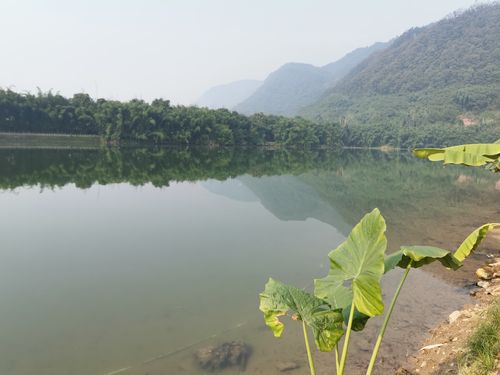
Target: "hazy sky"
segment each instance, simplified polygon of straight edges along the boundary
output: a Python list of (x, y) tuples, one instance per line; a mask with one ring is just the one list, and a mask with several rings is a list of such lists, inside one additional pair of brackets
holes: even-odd
[(188, 104), (194, 102), (202, 92), (214, 85), (241, 79), (263, 79), (282, 64), (288, 62), (303, 62), (321, 65), (334, 61), (355, 48), (369, 45), (378, 41), (386, 41), (413, 26), (420, 26), (440, 19), (453, 11), (474, 4), (473, 0), (236, 0), (0, 0), (0, 87), (9, 87), (17, 91), (35, 91), (37, 86), (44, 90), (52, 89), (66, 95), (83, 91), (95, 96), (117, 99), (164, 97), (178, 103)]

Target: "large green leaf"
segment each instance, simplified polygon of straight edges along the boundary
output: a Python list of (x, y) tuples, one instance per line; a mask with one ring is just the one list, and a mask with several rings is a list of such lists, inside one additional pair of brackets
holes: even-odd
[(284, 325), (278, 318), (291, 313), (293, 319), (304, 321), (312, 329), (316, 345), (320, 351), (332, 351), (343, 334), (343, 317), (340, 309), (332, 309), (327, 302), (308, 293), (300, 289), (286, 285), (274, 279), (270, 278), (265, 287), (265, 291), (260, 294), (260, 309), (264, 314), (265, 323), (273, 332), (276, 337), (280, 337), (284, 329)]
[(500, 156), (500, 143), (492, 143), (490, 144), (473, 144), (461, 145), (444, 148), (422, 148), (413, 150), (414, 155), (421, 158), (427, 158), (432, 161), (442, 161), (446, 164), (461, 164), (471, 166), (482, 166), (491, 163), (496, 163)]
[[(370, 317), (366, 315), (361, 313), (357, 310), (355, 308), (352, 325), (352, 330), (355, 331), (362, 331), (364, 328)], [(348, 306), (342, 310), (343, 319), (346, 326), (348, 325), (349, 317), (350, 313), (351, 305)]]
[(384, 274), (385, 274), (392, 270), (401, 262), (403, 255), (401, 250), (399, 250), (389, 255), (385, 256), (384, 261)]
[(445, 267), (456, 269), (462, 266), (463, 262), (472, 252), (476, 250), (479, 245), (486, 236), (491, 231), (496, 227), (500, 227), (500, 223), (488, 223), (474, 230), (463, 242), (454, 253), (440, 248), (428, 246), (402, 246), (400, 250), (385, 257), (384, 262), (385, 269), (384, 274), (397, 266), (406, 268), (410, 260), (413, 260), (412, 267), (417, 268), (430, 263), (436, 260), (440, 261)]
[(460, 262), (460, 263), (473, 252), (474, 252), (482, 241), (487, 235), (491, 231), (496, 227), (500, 227), (500, 223), (488, 223), (478, 228), (471, 233), (463, 242), (459, 247), (453, 254), (453, 258)]
[(329, 254), (330, 262), (330, 270), (328, 276), (322, 279), (315, 280), (315, 296), (326, 300), (335, 308), (346, 308), (353, 303), (357, 311), (369, 317), (382, 314), (384, 309), (380, 283), (380, 279), (384, 272), (384, 255), (387, 245), (385, 234), (386, 226), (385, 221), (378, 209), (374, 209), (371, 213), (367, 214), (354, 228), (346, 240)]
[(439, 248), (430, 246), (402, 246), (399, 251), (385, 257), (385, 273), (397, 266), (404, 268), (408, 266), (409, 262), (412, 261), (412, 268), (418, 268), (422, 266), (433, 262), (437, 260), (441, 261), (445, 266), (449, 267), (450, 259), (449, 261), (450, 251)]
[[(347, 324), (353, 297), (352, 289), (343, 287), (344, 278), (335, 276), (329, 275), (324, 278), (315, 280), (315, 296), (324, 296), (333, 308), (341, 308), (343, 313), (344, 321)], [(357, 310), (355, 310), (352, 329), (355, 331), (361, 331), (364, 327), (369, 317), (361, 313)]]

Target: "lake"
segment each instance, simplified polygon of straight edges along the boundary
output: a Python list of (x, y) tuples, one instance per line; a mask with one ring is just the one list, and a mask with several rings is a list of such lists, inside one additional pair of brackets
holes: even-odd
[[(0, 149), (0, 299), (0, 374), (5, 375), (126, 375), (203, 374), (192, 357), (198, 348), (241, 339), (253, 349), (244, 374), (279, 374), (275, 364), (280, 361), (296, 361), (302, 366), (290, 374), (308, 374), (300, 325), (288, 320), (282, 339), (275, 339), (264, 325), (257, 298), (269, 276), (300, 287), (311, 288), (311, 279), (325, 276), (328, 269), (328, 252), (344, 240), (355, 223), (372, 208), (379, 207), (387, 222), (390, 251), (404, 244), (428, 244), (452, 249), (460, 243), (469, 231), (487, 221), (500, 221), (500, 195), (498, 177), (479, 169), (448, 167), (413, 158), (409, 154), (360, 151), (329, 152), (325, 151), (170, 149), (6, 149)], [(411, 272), (384, 343), (378, 373), (386, 375), (414, 351), (429, 328), (469, 300), (465, 286), (474, 270), (499, 243), (493, 238), (461, 271), (453, 272), (433, 265)], [(375, 341), (375, 331), (381, 319), (371, 320), (365, 334), (354, 333), (349, 374), (359, 374)], [(319, 374), (334, 366), (333, 354), (314, 353)], [(389, 298), (400, 275), (396, 272), (383, 279)], [(237, 374), (243, 370), (229, 367), (221, 374)]]

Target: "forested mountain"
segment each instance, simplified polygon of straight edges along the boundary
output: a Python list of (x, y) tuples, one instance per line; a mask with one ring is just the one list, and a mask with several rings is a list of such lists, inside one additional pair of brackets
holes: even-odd
[(355, 67), (375, 52), (382, 50), (389, 46), (391, 42), (378, 42), (368, 47), (355, 49), (355, 50), (347, 54), (341, 59), (323, 66), (322, 69), (328, 72), (331, 76), (331, 81), (329, 82), (332, 86), (346, 75)]
[(369, 124), (373, 126), (417, 126), (436, 123), (467, 125), (482, 123), (498, 123), (500, 118), (500, 3), (476, 6), (462, 12), (456, 12), (442, 20), (424, 27), (410, 29), (398, 38), (386, 49), (369, 57), (355, 68), (332, 88), (327, 91), (319, 101), (302, 112), (312, 118), (333, 119), (349, 125)]
[(284, 65), (269, 75), (261, 86), (249, 97), (233, 109), (246, 114), (261, 112), (269, 114), (290, 115), (295, 115), (301, 108), (313, 103), (329, 88), (331, 87), (354, 67), (374, 52), (386, 47), (388, 43), (377, 43), (369, 47), (356, 49), (339, 60), (322, 67), (317, 67), (309, 64), (289, 63)]
[(262, 83), (262, 81), (254, 80), (241, 80), (226, 84), (215, 86), (206, 91), (197, 101), (196, 104), (201, 107), (207, 107), (213, 109), (224, 108), (231, 109), (236, 105), (242, 102), (255, 92)]

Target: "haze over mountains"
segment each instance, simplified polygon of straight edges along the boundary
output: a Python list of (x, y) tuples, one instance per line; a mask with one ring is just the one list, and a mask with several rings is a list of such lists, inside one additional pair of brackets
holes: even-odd
[[(465, 11), (455, 13), (438, 22), (423, 27), (410, 29), (389, 43), (377, 43), (369, 47), (357, 49), (336, 62), (320, 67), (308, 64), (288, 63), (269, 75), (262, 85), (246, 92), (249, 96), (234, 106), (234, 101), (218, 101), (219, 105), (247, 114), (259, 112), (292, 116), (297, 114), (316, 120), (331, 120), (345, 124), (412, 125), (439, 123), (471, 125), (499, 122), (500, 115), (500, 2), (475, 6)], [(219, 88), (218, 95), (223, 98), (225, 89)]]
[(210, 109), (225, 108), (232, 108), (243, 101), (251, 95), (262, 85), (262, 81), (254, 80), (241, 80), (226, 84), (215, 86), (206, 91), (196, 102), (197, 106), (212, 108)]
[(297, 63), (289, 63), (285, 64), (269, 75), (264, 82), (246, 80), (213, 87), (203, 94), (197, 102), (197, 105), (213, 108), (218, 108), (222, 107), (235, 110), (245, 114), (249, 114), (261, 112), (266, 114), (295, 115), (304, 107), (315, 102), (326, 90), (330, 88), (358, 64), (374, 52), (378, 51), (386, 47), (389, 43), (376, 43), (371, 46), (357, 49), (349, 53), (339, 60), (320, 67), (309, 64)]
[(388, 43), (377, 43), (369, 47), (356, 49), (339, 60), (319, 68), (310, 64), (288, 63), (269, 75), (262, 85), (249, 97), (241, 103), (237, 105), (234, 109), (245, 114), (260, 112), (268, 114), (291, 115), (296, 115), (300, 109), (318, 100), (325, 91), (330, 88), (358, 64), (373, 53), (386, 47)]

